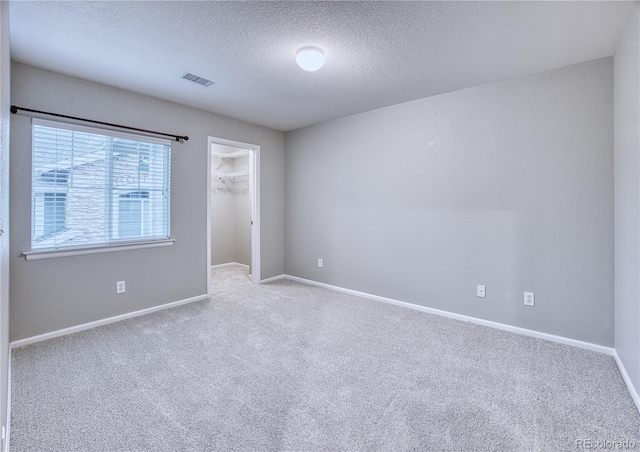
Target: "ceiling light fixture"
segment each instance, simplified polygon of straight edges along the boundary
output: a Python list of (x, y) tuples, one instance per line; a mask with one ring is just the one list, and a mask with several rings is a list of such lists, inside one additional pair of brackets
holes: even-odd
[(319, 69), (324, 65), (325, 59), (323, 51), (319, 48), (314, 46), (305, 46), (298, 49), (296, 56), (296, 62), (303, 70), (308, 71), (315, 71)]

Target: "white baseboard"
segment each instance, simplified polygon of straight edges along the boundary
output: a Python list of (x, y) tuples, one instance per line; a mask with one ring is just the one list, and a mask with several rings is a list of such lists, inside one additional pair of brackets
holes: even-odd
[(10, 343), (10, 348), (12, 349), (28, 345), (50, 339), (94, 328), (100, 326), (144, 315), (190, 303), (210, 298), (205, 294), (197, 296), (148, 308), (137, 311), (78, 325), (31, 337), (14, 341)]
[(211, 267), (212, 270), (226, 267), (233, 266), (240, 266), (245, 268), (249, 268), (249, 265), (239, 263), (235, 262), (228, 262), (230, 263), (226, 263), (213, 265)]
[(280, 275), (264, 279), (259, 282), (259, 284), (262, 284), (271, 282), (287, 278), (287, 276), (283, 274)]
[(623, 379), (638, 410), (640, 413), (640, 396), (637, 388), (635, 388), (633, 383), (624, 365), (617, 352), (614, 349), (614, 357), (620, 371), (622, 375)]
[(418, 305), (393, 299), (331, 285), (285, 274), (285, 278), (295, 281), (357, 296), (375, 301), (379, 301), (420, 311), (489, 327), (522, 335), (589, 350), (612, 356), (614, 355), (614, 349), (609, 347), (564, 337), (518, 327), (459, 314)]

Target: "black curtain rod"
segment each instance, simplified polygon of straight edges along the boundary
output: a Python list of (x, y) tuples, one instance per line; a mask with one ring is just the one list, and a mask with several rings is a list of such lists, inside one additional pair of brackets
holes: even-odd
[(46, 115), (51, 116), (60, 117), (73, 120), (86, 122), (108, 126), (123, 129), (136, 131), (156, 135), (169, 137), (178, 142), (182, 142), (188, 140), (189, 136), (182, 136), (143, 129), (126, 126), (110, 123), (87, 119), (65, 115), (41, 111), (19, 107), (12, 105), (10, 108), (11, 113), (16, 114), (19, 110), (21, 111)]

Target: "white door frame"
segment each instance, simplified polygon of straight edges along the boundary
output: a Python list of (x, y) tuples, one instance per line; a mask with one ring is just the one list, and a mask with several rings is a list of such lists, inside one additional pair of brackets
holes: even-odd
[(207, 257), (207, 294), (211, 297), (211, 202), (212, 180), (211, 156), (213, 144), (230, 146), (249, 150), (249, 168), (250, 172), (249, 183), (249, 190), (251, 198), (251, 219), (252, 223), (251, 232), (251, 279), (254, 284), (258, 284), (261, 279), (260, 256), (260, 146), (258, 145), (231, 140), (217, 137), (209, 136), (207, 146)]

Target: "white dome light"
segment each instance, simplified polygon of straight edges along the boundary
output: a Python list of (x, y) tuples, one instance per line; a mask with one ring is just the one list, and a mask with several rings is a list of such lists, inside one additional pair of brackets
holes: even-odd
[(297, 64), (305, 71), (315, 71), (319, 69), (324, 65), (325, 59), (323, 51), (319, 48), (314, 46), (306, 46), (301, 48), (297, 51), (296, 60)]

